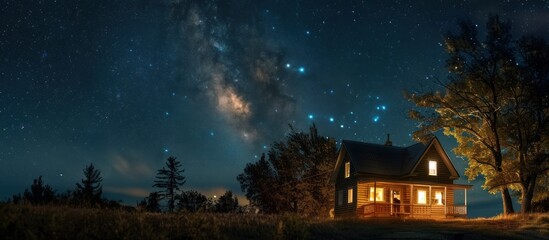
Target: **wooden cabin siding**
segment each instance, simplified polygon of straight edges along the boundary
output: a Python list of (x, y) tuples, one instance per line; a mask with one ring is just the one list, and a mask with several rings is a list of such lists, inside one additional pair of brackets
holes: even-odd
[[(435, 147), (431, 147), (425, 155), (420, 161), (417, 166), (414, 172), (415, 176), (409, 179), (413, 181), (436, 182), (437, 183), (452, 184), (453, 180), (449, 177), (451, 177), (450, 169), (449, 171), (448, 167), (442, 159)], [(429, 161), (437, 161), (437, 176), (429, 176)]]
[[(357, 199), (358, 193), (356, 184), (355, 169), (352, 163), (350, 165), (350, 177), (345, 178), (345, 163), (350, 161), (350, 157), (346, 153), (343, 161), (338, 170), (335, 187), (335, 197), (334, 214), (336, 218), (347, 217), (356, 217)], [(353, 202), (348, 204), (348, 191), (349, 187), (353, 189)], [(343, 191), (343, 196), (342, 203), (343, 204), (339, 205), (339, 198), (338, 200), (339, 191)]]
[(454, 191), (456, 191), (452, 189), (448, 189), (447, 192), (446, 201), (446, 205), (454, 205)]

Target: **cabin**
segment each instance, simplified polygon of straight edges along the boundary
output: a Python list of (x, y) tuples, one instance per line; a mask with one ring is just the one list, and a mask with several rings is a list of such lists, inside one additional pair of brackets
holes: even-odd
[[(436, 136), (426, 143), (419, 143), (406, 147), (393, 146), (388, 136), (386, 144), (376, 144), (353, 141), (343, 140), (339, 150), (336, 165), (330, 180), (335, 186), (335, 196), (334, 217), (338, 218), (357, 217), (401, 217), (424, 218), (450, 218), (467, 216), (467, 189), (471, 189), (472, 185), (455, 184), (454, 180), (459, 178), (458, 172)], [(460, 196), (459, 204), (455, 204), (454, 197)], [(462, 195), (465, 201), (461, 201)]]

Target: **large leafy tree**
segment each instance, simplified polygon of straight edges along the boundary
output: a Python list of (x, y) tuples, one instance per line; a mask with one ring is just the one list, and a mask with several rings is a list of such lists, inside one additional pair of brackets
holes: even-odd
[(263, 154), (259, 161), (247, 164), (242, 174), (237, 177), (242, 189), (252, 204), (267, 213), (278, 213), (291, 212), (308, 216), (327, 216), (332, 204), (333, 189), (328, 180), (336, 160), (337, 149), (334, 139), (318, 135), (316, 126), (312, 124), (308, 133), (302, 132), (297, 132), (290, 126), (291, 131), (287, 136), (285, 141), (275, 142), (269, 151), (267, 157)]
[[(543, 109), (545, 93), (533, 98), (527, 97), (535, 94), (536, 88), (547, 89), (542, 80), (538, 80), (548, 65), (540, 66), (539, 51), (545, 47), (535, 47), (525, 38), (517, 43), (512, 41), (510, 30), (510, 23), (501, 21), (497, 16), (490, 16), (487, 22), (487, 33), (484, 41), (479, 41), (477, 35), (477, 27), (470, 22), (461, 22), (459, 34), (448, 33), (445, 39), (448, 55), (447, 66), (450, 74), (448, 82), (439, 82), (444, 89), (443, 93), (437, 91), (409, 94), (408, 98), (425, 111), (412, 110), (409, 116), (419, 122), (419, 129), (413, 136), (419, 139), (425, 139), (438, 130), (443, 129), (445, 134), (455, 137), (458, 145), (454, 150), (456, 154), (467, 157), (469, 165), (465, 173), (470, 179), (474, 179), (479, 175), (483, 175), (486, 180), (484, 187), (492, 191), (501, 191), (504, 214), (512, 213), (513, 209), (509, 189), (510, 187), (523, 192), (523, 211), (529, 211), (530, 200), (525, 194), (535, 188), (536, 177), (544, 172), (543, 168), (533, 167), (533, 163), (543, 163), (542, 156), (533, 152), (547, 152), (543, 138), (538, 137), (544, 131), (547, 112)], [(538, 60), (528, 59), (523, 56), (535, 54)], [(517, 61), (517, 52), (524, 53)], [(528, 161), (529, 158), (538, 160)]]
[(103, 179), (100, 175), (101, 174), (99, 170), (95, 168), (93, 164), (88, 164), (83, 170), (84, 177), (81, 181), (81, 183), (76, 183), (76, 189), (75, 193), (77, 201), (78, 201), (82, 204), (90, 206), (94, 206), (101, 203), (102, 187), (101, 183)]
[(531, 212), (535, 193), (542, 196), (548, 191), (547, 178), (549, 167), (549, 46), (543, 39), (531, 36), (521, 38), (517, 43), (516, 48), (518, 53), (516, 65), (516, 70), (509, 74), (512, 80), (509, 89), (509, 104), (502, 110), (505, 117), (505, 130), (508, 135), (506, 143), (508, 157), (511, 161), (507, 172), (512, 173), (496, 177), (495, 183), (512, 183), (521, 193), (521, 204), (523, 213)]
[(154, 186), (160, 189), (159, 194), (161, 198), (167, 200), (167, 206), (169, 211), (172, 212), (175, 208), (175, 202), (177, 193), (180, 189), (180, 186), (183, 186), (186, 181), (183, 175), (184, 169), (182, 169), (181, 164), (175, 157), (169, 157), (166, 162), (166, 166), (158, 170)]

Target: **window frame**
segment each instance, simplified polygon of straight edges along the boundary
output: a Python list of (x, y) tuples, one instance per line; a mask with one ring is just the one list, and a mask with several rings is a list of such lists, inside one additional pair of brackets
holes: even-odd
[[(417, 198), (416, 200), (417, 204), (427, 204), (427, 190), (423, 190), (419, 189), (417, 191)], [(423, 197), (422, 200), (425, 202), (420, 202), (420, 193), (422, 193)]]
[(344, 174), (345, 178), (349, 178), (350, 176), (350, 162), (346, 162), (345, 165), (345, 170)]
[[(444, 199), (443, 192), (441, 191), (435, 191), (435, 201), (436, 203), (434, 204), (439, 205), (444, 205)], [(437, 198), (437, 193), (440, 197), (441, 198)]]
[(347, 203), (350, 204), (354, 202), (353, 199), (354, 195), (353, 197), (353, 188), (348, 188), (347, 191)]
[[(377, 202), (384, 202), (384, 188), (382, 187), (376, 187), (374, 193), (374, 187), (370, 187), (369, 197), (369, 201), (372, 202), (375, 200)], [(377, 196), (378, 197), (377, 193), (379, 193), (380, 198), (378, 200)], [(375, 198), (374, 197), (375, 195)]]
[(428, 173), (429, 176), (437, 176), (438, 172), (437, 170), (438, 166), (438, 165), (437, 161), (431, 160), (429, 160), (429, 164)]

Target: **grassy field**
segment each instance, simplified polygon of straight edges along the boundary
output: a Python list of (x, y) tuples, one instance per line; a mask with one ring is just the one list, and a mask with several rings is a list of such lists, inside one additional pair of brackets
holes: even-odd
[(283, 216), (263, 215), (228, 214), (163, 214), (132, 212), (117, 210), (80, 209), (53, 206), (47, 207), (0, 205), (0, 239), (7, 239), (549, 239), (549, 215), (532, 215), (528, 217), (522, 217), (435, 221), (429, 220), (397, 219), (335, 220), (317, 219), (305, 219), (288, 215)]

